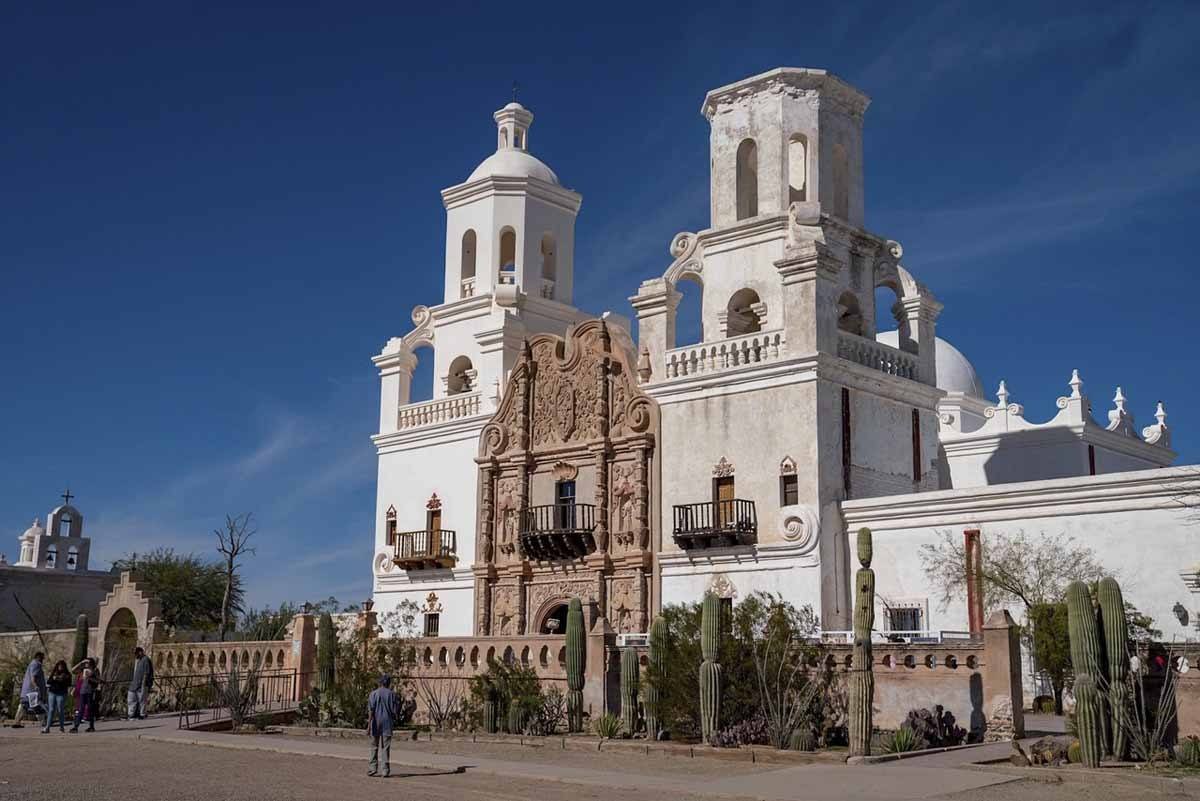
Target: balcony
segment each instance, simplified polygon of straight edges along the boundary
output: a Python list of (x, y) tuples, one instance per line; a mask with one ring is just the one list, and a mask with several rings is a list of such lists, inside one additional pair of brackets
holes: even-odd
[(394, 564), (405, 570), (417, 570), (431, 568), (452, 568), (456, 563), (456, 531), (438, 529), (405, 532), (396, 534)]
[(550, 561), (578, 559), (594, 551), (596, 547), (593, 532), (595, 525), (595, 506), (591, 504), (562, 503), (530, 507), (524, 512), (518, 539), (521, 553), (524, 558), (536, 561)]
[(734, 546), (753, 543), (757, 537), (757, 524), (755, 503), (748, 500), (733, 499), (673, 506), (674, 520), (673, 537), (677, 545), (684, 550)]
[(404, 430), (479, 415), (482, 410), (482, 394), (478, 392), (453, 395), (448, 397), (402, 406), (398, 412), (398, 430)]
[(916, 356), (876, 341), (855, 335), (845, 331), (839, 331), (837, 356), (886, 374), (913, 380), (919, 380), (918, 364)]
[(754, 333), (717, 341), (697, 344), (669, 350), (664, 355), (665, 380), (669, 380), (705, 374), (718, 373), (753, 365), (786, 359), (786, 344), (783, 330), (779, 329)]

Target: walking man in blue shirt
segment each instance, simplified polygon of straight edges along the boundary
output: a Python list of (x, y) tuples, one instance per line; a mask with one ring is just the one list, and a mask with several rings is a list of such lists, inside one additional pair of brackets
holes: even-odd
[(398, 717), (398, 698), (390, 688), (391, 678), (387, 673), (379, 678), (379, 686), (370, 693), (367, 703), (368, 717), (368, 732), (371, 742), (371, 750), (368, 771), (369, 776), (380, 776), (380, 762), (382, 762), (382, 777), (386, 778), (390, 776), (390, 747), (393, 734), (393, 726)]

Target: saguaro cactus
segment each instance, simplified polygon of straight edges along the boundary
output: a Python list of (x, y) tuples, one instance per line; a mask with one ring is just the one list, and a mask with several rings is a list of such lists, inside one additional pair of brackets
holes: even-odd
[(1115, 758), (1123, 760), (1128, 746), (1128, 741), (1123, 722), (1123, 712), (1129, 704), (1129, 689), (1127, 683), (1129, 664), (1128, 641), (1128, 626), (1122, 593), (1118, 581), (1111, 577), (1105, 577), (1098, 583), (1098, 601), (1105, 653), (1108, 685), (1109, 726), (1111, 733), (1112, 752)]
[(632, 648), (623, 648), (621, 656), (620, 692), (622, 722), (626, 736), (632, 737), (636, 730), (638, 718), (638, 701), (640, 670), (639, 658), (636, 650)]
[(582, 604), (579, 598), (573, 598), (569, 601), (566, 629), (566, 660), (568, 691), (567, 696), (568, 730), (573, 733), (583, 732), (583, 698), (585, 654), (585, 637)]
[(1087, 585), (1082, 582), (1076, 581), (1069, 584), (1066, 591), (1070, 645), (1073, 669), (1075, 673), (1074, 692), (1076, 704), (1076, 721), (1083, 765), (1090, 767), (1098, 767), (1104, 751), (1103, 700), (1097, 685), (1101, 672), (1100, 645), (1096, 615)]
[(647, 734), (649, 739), (657, 739), (661, 728), (659, 716), (659, 686), (667, 677), (666, 655), (668, 648), (668, 632), (665, 618), (658, 616), (651, 625), (649, 633), (649, 647), (648, 664), (650, 680), (644, 691), (644, 700)]
[(1076, 703), (1076, 727), (1080, 744), (1081, 760), (1084, 765), (1095, 768), (1099, 766), (1103, 755), (1103, 725), (1102, 720), (1103, 704), (1100, 692), (1093, 677), (1086, 673), (1075, 676), (1074, 691)]
[(861, 568), (857, 571), (855, 580), (856, 594), (854, 613), (854, 635), (849, 702), (849, 750), (851, 756), (865, 756), (870, 754), (873, 729), (873, 708), (874, 686), (871, 640), (874, 619), (875, 575), (870, 567), (873, 555), (872, 535), (870, 529), (864, 527), (858, 531), (857, 550)]
[(320, 616), (318, 627), (318, 647), (317, 651), (318, 673), (318, 687), (323, 691), (328, 691), (334, 686), (336, 678), (336, 668), (337, 634), (330, 614), (326, 612)]
[(70, 665), (77, 665), (87, 657), (89, 634), (88, 618), (86, 614), (80, 614), (77, 617), (74, 641), (73, 660)]
[(699, 670), (700, 690), (700, 703), (702, 738), (705, 743), (713, 744), (719, 726), (722, 689), (722, 669), (718, 661), (722, 634), (720, 600), (715, 594), (707, 593), (702, 604), (701, 636), (701, 646), (703, 661)]

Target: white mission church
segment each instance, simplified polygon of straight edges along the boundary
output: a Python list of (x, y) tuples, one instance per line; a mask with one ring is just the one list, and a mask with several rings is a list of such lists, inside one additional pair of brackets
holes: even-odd
[[(422, 607), (428, 636), (536, 635), (560, 629), (568, 596), (584, 597), (592, 624), (603, 617), (619, 633), (641, 633), (662, 604), (697, 600), (709, 589), (731, 599), (766, 589), (815, 608), (828, 631), (850, 627), (850, 533), (865, 525), (874, 529), (881, 630), (979, 630), (967, 598), (942, 609), (923, 572), (919, 548), (950, 533), (973, 547), (995, 532), (1074, 536), (1120, 574), (1125, 593), (1171, 639), (1191, 638), (1196, 631), (1198, 530), (1180, 500), (1200, 487), (1196, 468), (1174, 468), (1164, 408), (1146, 408), (1151, 424), (1140, 428), (1119, 388), (1109, 410), (1095, 410), (1082, 379), (1065, 364), (1057, 409), (1025, 411), (1004, 386), (988, 398), (967, 358), (935, 334), (942, 303), (907, 268), (900, 244), (866, 228), (862, 155), (865, 94), (823, 70), (788, 68), (763, 73), (708, 92), (701, 110), (711, 129), (711, 224), (706, 230), (676, 234), (664, 273), (645, 278), (630, 299), (638, 320), (636, 345), (627, 318), (609, 313), (598, 319), (573, 305), (574, 225), (582, 199), (530, 152), (531, 112), (514, 102), (495, 112), (496, 149), (462, 182), (442, 191), (446, 222), (444, 298), (438, 305), (415, 307), (411, 332), (390, 340), (374, 360), (381, 377), (376, 524), (372, 577), (377, 612), (385, 613), (405, 597)], [(702, 287), (702, 342), (677, 347), (675, 323), (681, 280)], [(433, 358), (434, 399), (410, 404), (410, 384), (418, 358)], [(874, 305), (879, 286), (896, 292), (891, 309)]]

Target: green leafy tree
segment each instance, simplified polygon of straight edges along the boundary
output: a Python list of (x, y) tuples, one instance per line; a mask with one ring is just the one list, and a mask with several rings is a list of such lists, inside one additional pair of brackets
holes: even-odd
[[(178, 554), (172, 548), (160, 548), (143, 553), (132, 553), (113, 562), (113, 569), (117, 571), (131, 571), (135, 576), (140, 589), (158, 598), (162, 606), (162, 621), (168, 627), (212, 632), (219, 626), (225, 604), (226, 577), (223, 565), (203, 558), (195, 554)], [(238, 612), (242, 611), (243, 593), (240, 577), (235, 575), (230, 598), (230, 608)]]
[(1029, 624), (1032, 629), (1032, 653), (1035, 665), (1047, 675), (1052, 687), (1056, 714), (1063, 714), (1062, 698), (1063, 690), (1070, 681), (1072, 670), (1068, 627), (1067, 606), (1065, 602), (1036, 604), (1028, 609)]
[(237, 640), (254, 641), (282, 640), (287, 637), (288, 629), (293, 619), (299, 612), (299, 607), (290, 602), (285, 602), (276, 607), (264, 607), (260, 609), (249, 608), (242, 615), (238, 622), (237, 628), (232, 637)]

